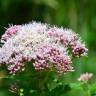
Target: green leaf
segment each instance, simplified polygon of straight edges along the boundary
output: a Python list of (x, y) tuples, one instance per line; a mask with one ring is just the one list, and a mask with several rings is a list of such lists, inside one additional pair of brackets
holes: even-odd
[(70, 85), (71, 89), (76, 90), (83, 90), (82, 85), (82, 83), (71, 83)]

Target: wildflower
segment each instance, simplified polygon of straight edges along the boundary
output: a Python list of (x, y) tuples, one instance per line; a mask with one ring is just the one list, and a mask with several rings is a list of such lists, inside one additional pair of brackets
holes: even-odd
[(9, 27), (6, 31), (4, 35), (2, 35), (1, 39), (2, 41), (6, 41), (8, 39), (12, 36), (16, 34), (18, 31), (19, 29), (20, 31), (20, 26), (19, 25), (16, 25)]
[[(77, 57), (78, 56), (86, 56), (88, 51), (83, 42), (81, 41), (79, 35), (74, 32), (70, 29), (66, 29), (54, 27), (49, 26), (51, 25), (39, 23), (34, 22), (32, 23), (31, 23), (23, 25), (16, 25), (12, 26), (6, 30), (5, 35), (4, 33), (0, 41), (5, 43), (0, 47), (0, 63), (1, 65), (4, 64), (8, 67), (7, 68), (11, 74), (15, 74), (15, 73), (24, 69), (27, 70), (24, 68), (26, 60), (27, 61), (31, 61), (35, 69), (38, 70), (50, 69), (55, 68), (57, 72), (61, 73), (65, 73), (69, 71), (73, 71), (74, 70), (72, 66), (72, 61), (71, 59), (73, 55)], [(71, 48), (71, 52), (69, 55), (68, 50), (70, 48)]]
[(91, 73), (85, 73), (81, 75), (78, 79), (78, 81), (85, 81), (83, 82), (90, 80), (92, 78), (93, 74)]

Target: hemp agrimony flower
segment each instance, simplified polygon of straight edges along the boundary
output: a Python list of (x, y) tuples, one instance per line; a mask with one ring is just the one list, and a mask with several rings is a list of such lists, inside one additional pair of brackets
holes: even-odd
[[(70, 29), (56, 28), (58, 27), (53, 26), (53, 27), (47, 24), (33, 22), (28, 24), (22, 25), (18, 25), (10, 26), (1, 37), (1, 43), (5, 43), (1, 46), (0, 51), (0, 64), (5, 64), (10, 73), (14, 74), (18, 71), (22, 70), (24, 68), (26, 60), (27, 61), (32, 61), (32, 63), (35, 69), (38, 70), (51, 69), (53, 68), (57, 70), (57, 72), (61, 73), (65, 73), (68, 71), (72, 71), (74, 70), (71, 64), (72, 62), (72, 57), (77, 56), (75, 57), (82, 56), (86, 56), (87, 54), (88, 49), (86, 48), (84, 43), (83, 43), (78, 35)], [(71, 52), (69, 52), (69, 48), (71, 48)], [(25, 69), (26, 71), (26, 68)]]
[(82, 81), (85, 82), (91, 79), (93, 75), (92, 73), (83, 73), (85, 74), (81, 74), (81, 75), (78, 79), (78, 81)]

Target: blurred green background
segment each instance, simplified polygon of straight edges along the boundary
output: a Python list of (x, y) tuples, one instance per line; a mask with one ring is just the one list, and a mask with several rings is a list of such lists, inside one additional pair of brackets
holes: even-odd
[[(11, 24), (22, 24), (31, 22), (32, 20), (36, 21), (45, 22), (54, 25), (62, 26), (66, 28), (70, 28), (74, 30), (76, 32), (80, 34), (83, 40), (86, 44), (89, 50), (87, 59), (86, 57), (76, 60), (73, 65), (75, 68), (75, 72), (71, 73), (70, 72), (67, 76), (66, 74), (65, 82), (72, 82), (76, 81), (76, 80), (81, 73), (86, 72), (90, 72), (94, 74), (94, 79), (95, 81), (96, 73), (96, 33), (96, 0), (0, 0), (0, 36), (4, 33), (5, 29), (4, 27), (8, 27), (10, 23)], [(2, 88), (2, 86), (6, 85), (4, 82), (4, 80), (0, 79), (0, 96), (8, 96), (4, 94), (6, 93), (5, 92)], [(4, 75), (4, 70), (3, 72), (0, 68), (0, 77)], [(73, 96), (75, 96), (74, 94)]]

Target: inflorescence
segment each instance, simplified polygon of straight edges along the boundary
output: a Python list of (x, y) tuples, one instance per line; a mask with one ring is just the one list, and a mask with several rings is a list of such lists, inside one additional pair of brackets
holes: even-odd
[(92, 78), (93, 74), (91, 73), (86, 73), (88, 72), (81, 74), (79, 78), (78, 77), (78, 81), (81, 81), (86, 82)]
[[(87, 49), (79, 36), (74, 32), (70, 29), (56, 28), (58, 27), (53, 26), (53, 27), (47, 24), (33, 22), (28, 24), (22, 25), (17, 25), (11, 26), (8, 28), (6, 30), (5, 34), (2, 35), (1, 40), (2, 45), (0, 48), (0, 64), (5, 64), (10, 73), (14, 74), (19, 71), (23, 69), (26, 61), (32, 61), (32, 63), (35, 69), (38, 70), (48, 69), (52, 69), (52, 68), (57, 70), (57, 72), (61, 73), (65, 73), (69, 71), (73, 71), (74, 70), (71, 63), (72, 63), (72, 57), (76, 56), (74, 57), (86, 56), (87, 54), (88, 49)], [(69, 53), (69, 49), (71, 50)]]

